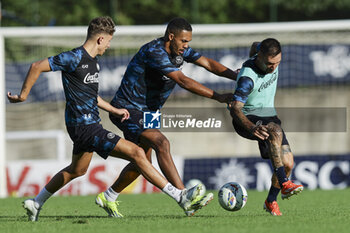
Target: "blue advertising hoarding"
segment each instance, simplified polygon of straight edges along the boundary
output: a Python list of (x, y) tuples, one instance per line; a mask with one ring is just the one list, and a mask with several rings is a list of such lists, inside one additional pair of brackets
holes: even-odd
[[(270, 162), (261, 158), (256, 157), (240, 158), (234, 158), (222, 158), (200, 159), (186, 159), (184, 166), (184, 175), (183, 179), (185, 183), (192, 179), (198, 179), (202, 181), (208, 189), (218, 189), (224, 184), (231, 181), (238, 182), (248, 189), (256, 189), (261, 191), (270, 189), (271, 179), (273, 172)], [(290, 178), (296, 183), (302, 184), (309, 189), (342, 189), (350, 186), (350, 154), (344, 155), (331, 155), (295, 156), (295, 165)]]
[[(350, 83), (350, 45), (287, 45), (283, 46), (283, 56), (280, 68), (280, 77), (278, 83), (279, 87), (290, 87), (320, 85), (342, 85)], [(99, 63), (101, 68), (100, 77), (100, 95), (104, 97), (112, 97), (118, 88), (128, 63), (132, 56), (119, 56), (107, 57), (101, 57)], [(50, 101), (63, 100), (64, 98), (60, 72), (51, 72), (43, 74), (38, 80), (29, 97), (29, 101)], [(245, 47), (221, 49), (198, 50), (203, 55), (214, 59), (233, 69), (238, 69), (248, 57), (248, 52), (249, 48)], [(214, 75), (209, 75), (209, 73), (203, 69), (192, 64), (185, 64), (183, 70), (184, 73), (211, 88), (218, 90), (234, 87), (234, 82)], [(30, 64), (21, 64), (14, 62), (12, 63), (7, 63), (5, 67), (6, 77), (6, 90), (16, 93), (20, 91), (22, 83), (28, 70)], [(177, 87), (174, 92), (178, 92), (181, 88)]]

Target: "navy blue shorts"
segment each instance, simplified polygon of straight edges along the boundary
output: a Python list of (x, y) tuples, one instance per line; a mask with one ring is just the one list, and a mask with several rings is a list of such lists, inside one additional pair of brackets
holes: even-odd
[(130, 114), (130, 118), (121, 122), (121, 119), (112, 114), (109, 114), (109, 117), (112, 122), (123, 132), (125, 139), (126, 139), (136, 144), (139, 144), (139, 140), (141, 133), (145, 130), (143, 126), (143, 112), (139, 110), (135, 109), (129, 109), (119, 105), (119, 104), (115, 103), (111, 103), (114, 107), (119, 108), (123, 108), (127, 109)]
[(87, 125), (82, 126), (68, 127), (67, 128), (68, 133), (74, 144), (73, 147), (73, 154), (78, 154), (82, 152), (95, 152), (103, 158), (106, 159), (112, 150), (113, 150), (120, 139), (120, 137), (112, 132), (109, 131), (103, 128), (101, 124), (97, 123), (93, 124)]
[[(262, 140), (255, 136), (235, 121), (233, 117), (232, 123), (235, 129), (238, 134), (243, 137), (252, 140), (257, 140), (258, 142), (261, 157), (265, 159), (269, 159), (270, 158), (269, 153), (269, 142), (266, 140)], [(267, 125), (268, 123), (273, 122), (281, 126), (281, 122), (280, 120), (277, 116), (267, 117), (261, 117), (253, 115), (247, 115), (247, 117), (252, 123), (256, 124), (257, 121), (261, 120), (263, 125)], [(283, 137), (282, 141), (282, 145), (289, 145), (289, 143), (283, 130), (282, 128)]]

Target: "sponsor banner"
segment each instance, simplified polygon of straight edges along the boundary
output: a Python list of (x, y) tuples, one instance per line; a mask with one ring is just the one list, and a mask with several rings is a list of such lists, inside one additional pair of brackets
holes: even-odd
[[(248, 189), (256, 189), (260, 191), (267, 190), (270, 188), (273, 171), (269, 161), (258, 158), (216, 158), (214, 159), (189, 159), (185, 160), (184, 173), (184, 184), (191, 179), (199, 179), (204, 183), (207, 189), (218, 189), (224, 184), (231, 181), (238, 182)], [(331, 189), (343, 189), (350, 186), (350, 154), (346, 155), (312, 156), (299, 156), (295, 157), (295, 166), (292, 172), (291, 179), (297, 183), (301, 183), (307, 188), (312, 190), (317, 188), (326, 190)]]
[[(272, 170), (269, 160), (264, 160), (260, 158), (224, 158), (202, 159), (184, 159), (181, 157), (173, 157), (175, 164), (185, 183), (192, 179), (199, 179), (204, 183), (207, 189), (211, 189), (218, 190), (223, 184), (233, 181), (238, 182), (248, 189), (256, 189), (260, 191), (269, 190), (271, 182)], [(292, 173), (291, 179), (297, 183), (301, 183), (307, 188), (312, 190), (317, 188), (326, 190), (331, 189), (343, 189), (350, 186), (350, 154), (346, 155), (312, 156), (299, 156), (295, 157), (295, 167)], [(7, 185), (8, 195), (17, 197), (37, 195), (50, 179), (60, 170), (68, 165), (70, 161), (64, 162), (31, 160), (33, 161), (12, 161), (7, 163)], [(111, 159), (107, 162), (100, 159), (94, 159), (85, 175), (74, 180), (60, 190), (54, 195), (87, 195), (96, 194), (106, 190), (114, 181), (128, 162), (123, 160)], [(122, 192), (125, 193), (145, 193), (160, 192), (160, 190), (140, 176)], [(154, 166), (160, 170), (154, 157)]]
[[(165, 107), (160, 110), (149, 112), (144, 112), (143, 121), (143, 125), (145, 129), (160, 129), (164, 132), (234, 132), (234, 130), (231, 117), (228, 109), (224, 108), (205, 108), (183, 107), (171, 108)], [(285, 132), (346, 132), (347, 128), (347, 117), (346, 108), (276, 108), (279, 117), (282, 121), (282, 125)], [(259, 111), (264, 111), (271, 112), (271, 109), (264, 108), (266, 109), (259, 109)]]
[[(280, 77), (278, 81), (278, 86), (283, 87), (288, 87), (317, 85), (342, 84), (350, 82), (350, 45), (286, 45), (282, 47), (283, 53), (283, 58), (279, 70)], [(93, 81), (99, 83), (99, 92), (101, 96), (113, 96), (118, 88), (129, 61), (131, 60), (132, 55), (128, 56), (102, 57), (99, 60), (101, 71), (99, 75), (90, 77)], [(29, 101), (45, 101), (64, 100), (63, 89), (61, 81), (61, 72), (49, 72), (42, 74), (33, 88), (29, 97)], [(240, 68), (243, 62), (248, 59), (249, 47), (240, 47), (238, 48), (230, 48), (206, 50), (197, 49), (203, 55), (209, 57), (218, 61), (232, 69)], [(224, 78), (209, 73), (204, 69), (195, 65), (190, 63), (184, 65), (183, 70), (185, 74), (206, 85), (217, 90), (222, 89), (234, 88), (234, 82)], [(22, 64), (14, 62), (5, 64), (6, 80), (6, 89), (14, 93), (19, 93), (30, 64)], [(174, 93), (178, 93), (182, 88), (176, 87)]]
[[(41, 161), (35, 160), (29, 161), (9, 161), (7, 164), (7, 185), (8, 195), (17, 197), (37, 195), (39, 192), (54, 175), (63, 168), (69, 165), (70, 161), (61, 162), (44, 160)], [(108, 158), (108, 162), (101, 159), (93, 159), (86, 174), (85, 175), (74, 180), (58, 191), (55, 195), (85, 195), (96, 194), (106, 190), (107, 188), (111, 186), (122, 170), (129, 162), (120, 159)], [(160, 190), (151, 184), (141, 176), (140, 176), (122, 192), (127, 193), (145, 193), (160, 192)], [(180, 174), (183, 174), (183, 159), (179, 157), (175, 157), (174, 160)], [(156, 162), (155, 162), (154, 166), (159, 170)], [(152, 160), (156, 161), (156, 157)]]

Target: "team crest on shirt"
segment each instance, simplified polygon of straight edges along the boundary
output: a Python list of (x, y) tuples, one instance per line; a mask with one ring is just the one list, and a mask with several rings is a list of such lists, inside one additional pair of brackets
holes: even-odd
[(164, 75), (162, 76), (162, 80), (166, 81), (171, 79), (170, 78)]
[(109, 139), (113, 139), (116, 135), (113, 133), (111, 132), (107, 134), (107, 138)]
[(183, 57), (181, 56), (177, 56), (176, 55), (175, 60), (176, 65), (181, 65), (183, 62)]
[(183, 65), (183, 61), (184, 61), (183, 57), (179, 55), (179, 56), (174, 57), (170, 58), (171, 63), (177, 67), (179, 67)]

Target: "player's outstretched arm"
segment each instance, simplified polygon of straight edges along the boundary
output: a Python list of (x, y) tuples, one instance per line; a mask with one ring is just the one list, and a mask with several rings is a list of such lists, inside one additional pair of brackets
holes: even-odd
[(46, 72), (51, 71), (51, 69), (47, 58), (42, 60), (32, 63), (30, 67), (22, 87), (21, 91), (19, 95), (12, 95), (11, 92), (8, 92), (7, 95), (8, 100), (12, 103), (24, 102), (27, 98), (30, 92), (30, 91), (37, 80), (39, 76), (42, 72)]
[(228, 103), (231, 99), (232, 101), (232, 93), (231, 96), (230, 96), (226, 94), (222, 95), (222, 94), (217, 93), (209, 88), (208, 88), (200, 83), (188, 77), (180, 71), (174, 71), (167, 74), (167, 78), (168, 77), (172, 79), (183, 88), (193, 93), (198, 95), (216, 100), (219, 102), (224, 103)]
[(97, 96), (97, 103), (98, 107), (120, 118), (122, 122), (130, 117), (130, 116), (129, 112), (125, 109), (120, 109), (116, 108), (109, 103), (104, 100), (99, 96)]
[(231, 115), (234, 119), (236, 121), (245, 128), (249, 131), (255, 136), (263, 140), (267, 139), (269, 136), (268, 132), (266, 127), (262, 125), (256, 125), (249, 120), (244, 114), (242, 111), (242, 109), (244, 105), (244, 103), (239, 101), (234, 101), (229, 104), (229, 106)]
[(212, 59), (208, 58), (204, 56), (202, 56), (194, 62), (197, 65), (201, 66), (212, 73), (222, 77), (225, 77), (232, 80), (236, 80), (239, 72), (239, 69), (238, 69), (234, 71), (230, 69), (218, 62)]

